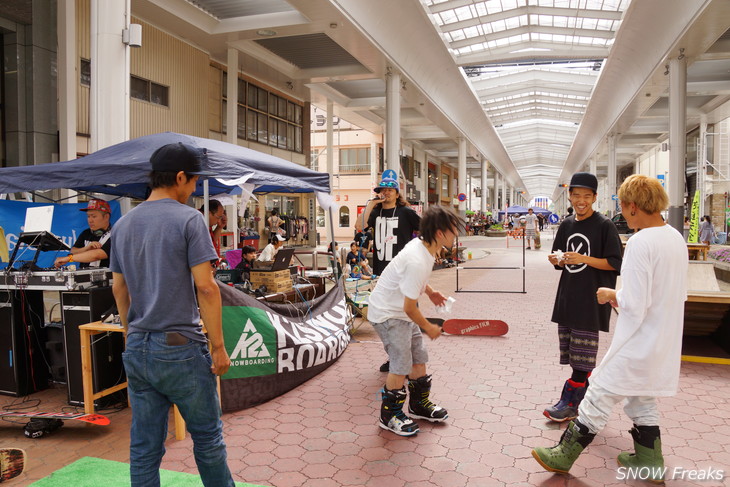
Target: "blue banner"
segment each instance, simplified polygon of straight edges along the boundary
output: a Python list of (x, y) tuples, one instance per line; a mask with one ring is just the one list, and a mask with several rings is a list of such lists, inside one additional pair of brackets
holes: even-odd
[[(20, 234), (23, 230), (25, 219), (26, 209), (30, 207), (47, 206), (54, 206), (54, 210), (51, 231), (70, 247), (75, 243), (77, 238), (88, 226), (86, 213), (78, 210), (87, 208), (87, 203), (68, 204), (38, 203), (18, 201), (0, 200), (0, 226), (4, 231), (10, 255), (12, 254)], [(66, 255), (66, 252), (43, 252), (39, 257), (37, 265), (41, 267), (51, 267), (56, 257)], [(119, 201), (109, 201), (112, 212), (111, 219), (112, 224), (122, 217)], [(23, 260), (31, 260), (36, 250), (25, 250), (23, 246), (19, 251), (16, 261)], [(6, 267), (8, 262), (0, 262), (0, 268)]]

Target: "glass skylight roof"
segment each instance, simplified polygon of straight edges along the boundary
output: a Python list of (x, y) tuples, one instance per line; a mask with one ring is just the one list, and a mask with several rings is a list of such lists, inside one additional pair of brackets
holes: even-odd
[(613, 44), (616, 32), (630, 0), (420, 0), (441, 34), (445, 44), (471, 81), (485, 111), (495, 125), (517, 168), (533, 167), (529, 173), (521, 174), (532, 196), (536, 196), (529, 186), (534, 183), (534, 189), (550, 187), (535, 174), (534, 158), (538, 157), (544, 169), (543, 177), (556, 178), (556, 168), (562, 168), (566, 151), (550, 149), (544, 142), (536, 143), (538, 155), (532, 150), (516, 149), (516, 145), (523, 144), (535, 127), (556, 127), (574, 135), (583, 116), (603, 62)]

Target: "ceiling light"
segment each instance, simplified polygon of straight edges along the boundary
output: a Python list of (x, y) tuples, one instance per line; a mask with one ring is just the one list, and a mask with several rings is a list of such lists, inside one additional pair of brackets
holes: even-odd
[(277, 35), (277, 32), (273, 30), (269, 29), (261, 29), (256, 31), (257, 35), (262, 36), (266, 36), (268, 37)]

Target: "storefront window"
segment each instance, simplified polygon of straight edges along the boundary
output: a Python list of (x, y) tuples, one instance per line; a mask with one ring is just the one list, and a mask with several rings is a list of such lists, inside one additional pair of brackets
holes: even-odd
[(318, 207), (317, 209), (316, 222), (317, 227), (324, 227), (325, 225), (325, 212), (323, 208), (322, 207)]

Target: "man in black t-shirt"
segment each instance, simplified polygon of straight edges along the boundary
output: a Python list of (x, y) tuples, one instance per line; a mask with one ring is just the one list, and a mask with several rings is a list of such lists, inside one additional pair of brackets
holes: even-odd
[[(379, 185), (373, 190), (379, 197), (368, 202), (364, 213), (364, 220), (373, 231), (373, 260), (372, 271), (374, 276), (380, 276), (388, 264), (418, 233), (420, 225), (420, 217), (408, 204), (399, 191), (399, 185), (396, 172), (392, 170), (385, 170)], [(380, 371), (385, 372), (389, 371), (389, 361), (380, 366)]]
[(588, 378), (595, 367), (599, 341), (599, 331), (609, 332), (610, 304), (599, 305), (595, 296), (599, 287), (614, 288), (622, 260), (622, 246), (615, 225), (608, 218), (593, 210), (592, 205), (596, 201), (597, 179), (593, 174), (583, 172), (573, 175), (569, 188), (569, 197), (576, 214), (566, 217), (558, 229), (549, 259), (556, 269), (562, 271), (551, 320), (558, 324), (559, 350), (559, 364), (570, 365), (573, 373), (564, 385), (560, 400), (552, 406), (546, 408), (543, 413), (549, 419), (560, 422), (577, 418), (577, 411), (588, 386)]
[(373, 191), (380, 197), (368, 202), (365, 210), (364, 219), (373, 230), (373, 273), (380, 276), (387, 265), (405, 246), (417, 234), (420, 224), (420, 218), (416, 212), (408, 206), (408, 202), (399, 194), (399, 186), (396, 173), (392, 170), (388, 170), (383, 173), (383, 179)]
[(109, 261), (111, 254), (111, 225), (110, 221), (111, 211), (109, 204), (105, 200), (93, 199), (88, 202), (87, 208), (79, 210), (86, 212), (89, 228), (83, 231), (77, 239), (68, 255), (55, 259), (54, 266), (58, 267), (71, 263), (79, 263), (81, 269), (92, 267), (109, 267)]

